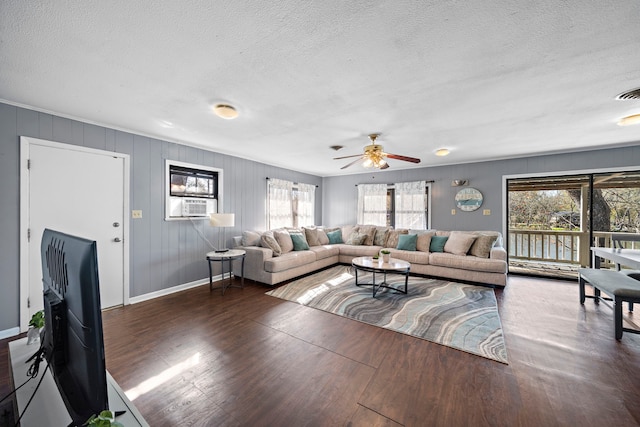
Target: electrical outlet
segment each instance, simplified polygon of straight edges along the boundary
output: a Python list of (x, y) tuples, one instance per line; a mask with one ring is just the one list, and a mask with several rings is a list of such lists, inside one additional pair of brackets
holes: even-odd
[(132, 218), (135, 219), (141, 219), (142, 217), (142, 210), (132, 210)]
[(489, 209), (484, 209), (483, 211), (483, 215), (486, 216), (492, 215), (491, 214), (491, 210)]
[(451, 211), (451, 215), (456, 215), (456, 209), (452, 209)]

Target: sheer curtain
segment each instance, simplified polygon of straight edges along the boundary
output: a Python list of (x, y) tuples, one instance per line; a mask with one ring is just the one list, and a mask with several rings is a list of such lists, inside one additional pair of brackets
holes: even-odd
[(294, 204), (294, 227), (310, 226), (315, 224), (315, 185), (298, 183), (295, 193), (297, 203)]
[(395, 183), (395, 228), (418, 229), (426, 229), (426, 181), (417, 181), (413, 182)]
[(358, 189), (357, 224), (367, 224), (383, 226), (387, 225), (387, 184), (359, 184)]
[(273, 178), (268, 180), (268, 228), (272, 229), (284, 227), (291, 227), (294, 225), (293, 216), (293, 209), (292, 196), (293, 182)]

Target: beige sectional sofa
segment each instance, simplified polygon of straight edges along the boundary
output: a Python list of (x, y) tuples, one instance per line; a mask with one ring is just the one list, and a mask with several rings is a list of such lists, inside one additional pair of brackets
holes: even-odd
[[(247, 231), (234, 239), (236, 246), (246, 251), (244, 277), (259, 282), (272, 285), (336, 264), (350, 264), (354, 257), (378, 255), (381, 249), (389, 249), (392, 258), (405, 260), (411, 263), (411, 273), (476, 283), (505, 286), (507, 277), (507, 258), (500, 233), (493, 231), (464, 231), (410, 230), (362, 225), (350, 225), (335, 228), (319, 227), (295, 229), (284, 229), (261, 232)], [(332, 243), (328, 238), (329, 233), (335, 242), (338, 234), (344, 243)], [(234, 274), (240, 275), (240, 265), (234, 265)]]

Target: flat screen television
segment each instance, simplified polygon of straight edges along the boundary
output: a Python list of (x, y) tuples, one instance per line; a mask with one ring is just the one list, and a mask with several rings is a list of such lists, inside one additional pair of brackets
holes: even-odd
[(56, 384), (74, 425), (83, 425), (92, 415), (108, 409), (107, 385), (99, 285), (96, 242), (45, 228), (42, 239), (41, 246), (45, 319), (45, 325), (41, 338), (44, 353)]

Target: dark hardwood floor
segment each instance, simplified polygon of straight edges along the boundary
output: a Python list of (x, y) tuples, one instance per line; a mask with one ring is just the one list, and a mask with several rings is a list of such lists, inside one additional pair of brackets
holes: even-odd
[[(244, 289), (229, 289), (224, 296), (204, 286), (154, 300), (103, 312), (107, 368), (127, 394), (135, 395), (134, 402), (151, 426), (327, 426), (573, 426), (638, 425), (640, 421), (640, 335), (626, 333), (618, 343), (613, 336), (612, 310), (605, 305), (597, 306), (590, 299), (581, 307), (576, 283), (511, 275), (507, 288), (496, 291), (509, 359), (507, 365), (433, 343), (360, 323), (265, 295), (269, 288), (248, 282)], [(8, 390), (6, 340), (0, 342), (0, 391)]]

